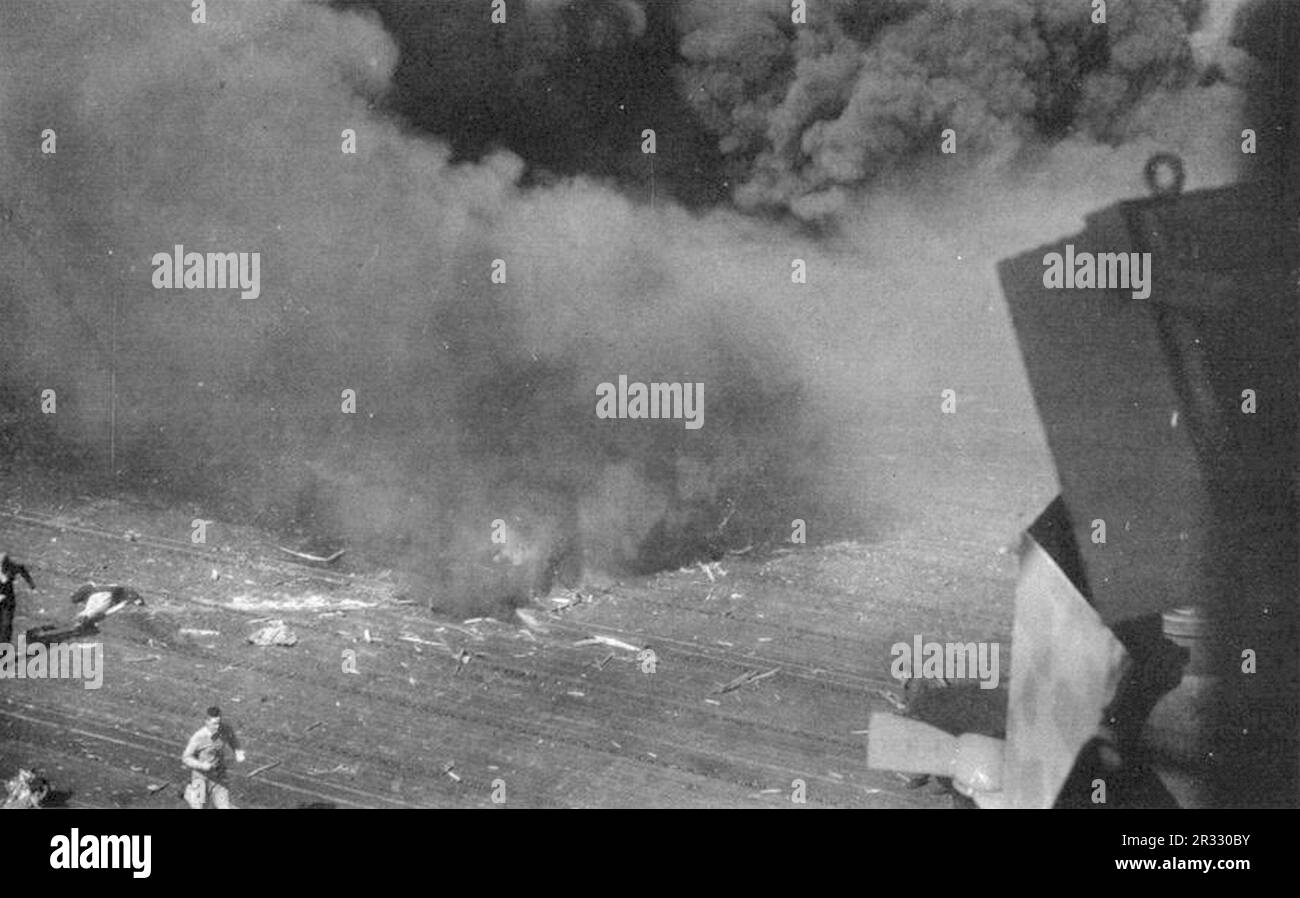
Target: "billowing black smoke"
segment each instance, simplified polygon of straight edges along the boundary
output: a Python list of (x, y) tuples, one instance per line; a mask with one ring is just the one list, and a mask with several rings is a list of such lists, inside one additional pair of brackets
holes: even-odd
[(1194, 70), (1186, 35), (1200, 4), (1163, 0), (1110, 4), (1104, 24), (1092, 21), (1092, 5), (1062, 0), (955, 0), (947, 2), (831, 0), (810, 4), (807, 25), (791, 24), (790, 3), (744, 0), (693, 0), (682, 7), (682, 88), (726, 154), (745, 163), (736, 198), (746, 208), (787, 208), (802, 218), (821, 219), (839, 212), (856, 188), (935, 155), (945, 128), (955, 132), (959, 159), (976, 158), (1029, 141), (1060, 138), (1073, 131), (1108, 139), (1122, 136), (1134, 105), (1157, 89), (1182, 86)]
[(1148, 0), (1110, 4), (1101, 23), (1091, 4), (1063, 0), (809, 0), (801, 22), (787, 0), (509, 0), (505, 24), (494, 25), (484, 4), (462, 0), (346, 0), (345, 6), (377, 9), (401, 49), (388, 105), (417, 126), (448, 139), (459, 156), (476, 158), (495, 146), (510, 149), (528, 162), (530, 172), (609, 176), (642, 196), (649, 191), (649, 164), (638, 150), (642, 128), (656, 128), (661, 140), (656, 187), (693, 206), (733, 195), (742, 208), (787, 211), (818, 222), (838, 213), (858, 188), (935, 155), (944, 129), (956, 131), (961, 160), (1076, 134), (1116, 143), (1130, 135), (1143, 99), (1187, 85), (1198, 73), (1188, 33), (1204, 19), (1204, 3), (1193, 0)]
[[(477, 159), (492, 149), (506, 148), (528, 162), (525, 184), (550, 175), (583, 175), (615, 179), (647, 201), (652, 192), (696, 207), (725, 200), (729, 190), (715, 138), (697, 124), (689, 98), (681, 94), (677, 80), (679, 31), (673, 3), (641, 3), (636, 0), (507, 0), (505, 23), (493, 24), (489, 5), (468, 0), (344, 0), (342, 8), (377, 9), (400, 52), (385, 106), (418, 127), (449, 141), (456, 159)], [(659, 138), (653, 165), (640, 151), (643, 129), (654, 128)]]
[[(8, 450), (70, 459), (126, 487), (150, 484), (202, 503), (214, 517), (328, 535), (430, 576), (435, 604), (476, 608), (592, 572), (639, 571), (790, 536), (792, 519), (806, 520), (811, 540), (877, 533), (890, 518), (863, 498), (897, 501), (862, 463), (891, 413), (923, 431), (940, 387), (1001, 391), (1013, 420), (1033, 420), (1002, 318), (990, 316), (994, 259), (1072, 224), (1065, 210), (1096, 206), (1099, 192), (1056, 198), (1053, 220), (1042, 219), (1043, 196), (1106, 159), (1116, 164), (1100, 192), (1123, 193), (1131, 160), (1079, 140), (1015, 176), (971, 166), (921, 187), (906, 181), (949, 115), (967, 147), (988, 152), (1065, 133), (1073, 121), (1100, 135), (1131, 134), (1152, 98), (1183, 83), (1188, 16), (1177, 3), (1112, 4), (1112, 32), (1100, 48), (1074, 3), (810, 3), (807, 26), (791, 25), (787, 3), (766, 2), (633, 3), (629, 0), (509, 3), (507, 25), (492, 26), (486, 2), (208, 3), (207, 24), (193, 24), (185, 3), (103, 2), (0, 6), (0, 390)], [(236, 290), (154, 290), (151, 258), (180, 244), (196, 252), (260, 252), (261, 296), (242, 300)], [(668, 420), (599, 420), (594, 413), (598, 383), (628, 379), (704, 384), (704, 427)], [(747, 213), (770, 209), (837, 226), (819, 237)], [(992, 188), (1001, 196), (1001, 225), (971, 228)], [(57, 390), (58, 414), (38, 413), (44, 389)], [(653, 160), (639, 151), (643, 128), (659, 137)], [(57, 132), (57, 154), (41, 153), (43, 130)], [(808, 284), (791, 282), (793, 260), (807, 264)], [(341, 153), (344, 129), (356, 131), (356, 154)]]

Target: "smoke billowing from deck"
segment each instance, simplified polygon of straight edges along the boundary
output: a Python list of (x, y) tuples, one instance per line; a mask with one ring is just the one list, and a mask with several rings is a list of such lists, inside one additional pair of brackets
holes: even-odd
[[(329, 534), (431, 575), (436, 603), (466, 607), (524, 596), (551, 574), (648, 569), (752, 542), (781, 542), (801, 517), (815, 538), (846, 532), (871, 536), (887, 523), (861, 500), (878, 486), (855, 460), (873, 443), (873, 414), (936, 406), (939, 387), (965, 383), (1012, 392), (1029, 408), (991, 272), (997, 256), (1075, 228), (1079, 212), (1140, 189), (1136, 176), (1158, 133), (1189, 154), (1192, 183), (1226, 176), (1220, 137), (1190, 132), (1179, 102), (1231, 116), (1236, 88), (1194, 83), (1187, 3), (1116, 4), (1109, 38), (1087, 32), (1087, 12), (1070, 3), (809, 3), (809, 26), (791, 26), (786, 3), (755, 2), (649, 4), (584, 1), (510, 3), (508, 26), (491, 26), (484, 3), (209, 4), (206, 26), (177, 3), (9, 4), (0, 11), (0, 309), (6, 339), (0, 378), (10, 449), (57, 446), (91, 470), (107, 470), (111, 438), (119, 485), (155, 483), (228, 519)], [(694, 432), (673, 421), (598, 420), (595, 388), (623, 373), (635, 380), (704, 383), (708, 425)], [(154, 290), (150, 258), (179, 244), (199, 252), (260, 252), (260, 298), (246, 301), (236, 291)], [(958, 129), (960, 162), (937, 157), (938, 130)], [(642, 128), (655, 128), (660, 151), (652, 161), (639, 152)], [(58, 414), (39, 415), (41, 390), (58, 391)], [(512, 535), (505, 549), (488, 541), (498, 519)], [(791, 283), (791, 260), (807, 262), (808, 284)], [(45, 128), (57, 132), (57, 154), (39, 152)], [(357, 133), (357, 154), (339, 152), (346, 128)], [(343, 390), (355, 390), (356, 414), (342, 414)], [(490, 282), (495, 259), (505, 261), (506, 284)]]

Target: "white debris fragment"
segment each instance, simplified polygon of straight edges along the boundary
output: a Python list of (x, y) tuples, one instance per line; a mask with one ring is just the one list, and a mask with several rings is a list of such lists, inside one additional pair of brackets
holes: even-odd
[(313, 562), (330, 564), (336, 561), (345, 554), (345, 550), (339, 550), (328, 556), (321, 556), (295, 551), (282, 546), (277, 546), (277, 548), (289, 555)]
[(549, 629), (540, 622), (532, 613), (522, 609), (516, 609), (516, 616), (528, 627), (533, 630), (543, 633), (549, 632)]
[(639, 653), (642, 648), (611, 637), (600, 635), (595, 635), (575, 642), (575, 646), (580, 646), (596, 644), (602, 644), (615, 648)]
[(289, 630), (283, 620), (275, 620), (248, 637), (248, 642), (255, 645), (264, 646), (280, 646), (289, 647), (297, 644), (298, 638), (293, 632)]
[(274, 611), (324, 611), (334, 609), (351, 609), (356, 610), (375, 607), (378, 603), (349, 598), (332, 598), (318, 594), (290, 595), (276, 590), (269, 599), (260, 596), (242, 595), (236, 596), (225, 606), (234, 610), (243, 611), (255, 610)]
[(697, 566), (707, 576), (710, 583), (716, 582), (717, 577), (723, 577), (727, 576), (727, 571), (722, 567), (721, 562), (713, 562), (706, 564), (698, 561)]
[(400, 640), (418, 644), (419, 645), (428, 645), (443, 648), (448, 648), (445, 642), (425, 640), (413, 634), (404, 632), (399, 638)]

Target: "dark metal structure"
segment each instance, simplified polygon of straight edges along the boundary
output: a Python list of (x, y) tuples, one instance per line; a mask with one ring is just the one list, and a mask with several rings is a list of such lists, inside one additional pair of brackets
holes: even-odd
[[(1294, 767), (1277, 760), (1296, 757), (1297, 641), (1295, 598), (1300, 579), (1297, 516), (1296, 439), (1300, 423), (1300, 339), (1293, 267), (1287, 250), (1281, 194), (1266, 182), (1182, 194), (1162, 188), (1151, 198), (1120, 203), (1090, 216), (1084, 232), (1002, 263), (1000, 271), (1027, 370), (1061, 483), (1062, 497), (1040, 524), (1064, 569), (1130, 651), (1143, 682), (1130, 689), (1124, 732), (1135, 744), (1144, 717), (1171, 686), (1162, 631), (1194, 655), (1188, 696), (1165, 698), (1179, 710), (1150, 720), (1146, 741), (1192, 771), (1197, 803), (1273, 803), (1270, 796), (1294, 793)], [(1047, 253), (1065, 253), (1149, 253), (1150, 297), (1136, 300), (1128, 287), (1046, 289), (1043, 282)]]
[[(1243, 119), (1260, 141), (1257, 153), (1244, 154), (1240, 184), (1183, 193), (1182, 163), (1170, 154), (1153, 156), (1146, 172), (1153, 196), (1109, 206), (1088, 217), (1084, 232), (1001, 263), (999, 272), (1061, 486), (1061, 495), (1035, 524), (1034, 534), (1128, 649), (1134, 663), (1109, 712), (1109, 723), (1128, 762), (1150, 764), (1183, 805), (1275, 806), (1300, 804), (1300, 514), (1300, 91), (1300, 4), (1263, 0), (1247, 8), (1237, 24), (1236, 43), (1262, 64)], [(1044, 256), (1070, 245), (1076, 253), (1151, 253), (1150, 296), (1136, 300), (1131, 289), (1045, 289)]]

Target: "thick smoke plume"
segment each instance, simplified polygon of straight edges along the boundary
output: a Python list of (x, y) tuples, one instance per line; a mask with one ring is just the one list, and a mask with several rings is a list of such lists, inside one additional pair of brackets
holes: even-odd
[[(27, 416), (105, 464), (110, 450), (125, 483), (157, 480), (232, 519), (324, 531), (431, 573), (443, 601), (518, 599), (553, 576), (645, 568), (699, 556), (738, 540), (774, 539), (773, 517), (815, 517), (819, 503), (801, 469), (816, 462), (790, 353), (800, 351), (793, 315), (777, 298), (790, 268), (736, 242), (736, 229), (671, 210), (656, 213), (581, 178), (530, 192), (519, 188), (522, 161), (503, 151), (473, 164), (452, 164), (446, 142), (419, 136), (373, 108), (396, 63), (395, 47), (374, 17), (309, 5), (209, 4), (209, 24), (194, 25), (171, 4), (113, 3), (87, 6), (6, 7), (3, 141), (5, 387), (16, 412), (33, 412), (42, 388), (57, 389), (58, 414)], [(261, 296), (245, 301), (234, 291), (157, 291), (149, 259), (177, 244), (192, 250), (261, 252)], [(705, 426), (688, 431), (681, 421), (600, 421), (594, 416), (596, 386), (624, 374), (632, 380), (703, 383)], [(57, 155), (41, 156), (37, 138), (46, 127), (57, 132)], [(358, 155), (340, 153), (343, 128), (357, 130)], [(358, 415), (340, 414), (344, 389), (356, 390)], [(488, 542), (498, 519), (511, 537), (505, 548)], [(495, 258), (506, 263), (507, 283), (489, 281)], [(494, 553), (515, 564), (483, 565)]]
[(1204, 72), (1189, 36), (1199, 27), (1230, 25), (1229, 5), (1183, 0), (1136, 0), (1108, 3), (1105, 24), (1094, 22), (1092, 4), (1057, 0), (808, 0), (805, 22), (795, 24), (788, 0), (685, 0), (647, 4), (626, 0), (535, 0), (510, 3), (507, 25), (495, 27), (472, 0), (349, 0), (380, 12), (402, 48), (391, 106), (421, 127), (448, 138), (460, 155), (477, 156), (492, 146), (506, 146), (527, 159), (534, 170), (603, 175), (648, 191), (647, 162), (637, 151), (639, 130), (654, 126), (662, 135), (657, 188), (691, 204), (731, 195), (743, 209), (785, 212), (819, 223), (837, 214), (861, 187), (934, 156), (944, 128), (955, 130), (961, 160), (975, 160), (1073, 136), (1119, 144), (1144, 126), (1146, 105), (1181, 90)]
[(1193, 70), (1187, 35), (1197, 5), (1164, 0), (1110, 4), (1106, 24), (1093, 24), (1091, 4), (1059, 0), (958, 0), (942, 2), (832, 0), (811, 5), (808, 26), (791, 25), (788, 4), (773, 0), (698, 0), (683, 6), (681, 86), (725, 154), (741, 164), (737, 200), (747, 208), (787, 208), (801, 218), (820, 219), (839, 211), (856, 187), (934, 154), (944, 129), (953, 129), (964, 159), (1013, 150), (1026, 141), (1059, 138), (1072, 131), (1104, 140), (1122, 137), (1136, 103), (1158, 89), (1183, 87)]
[[(862, 464), (901, 415), (924, 443), (939, 389), (949, 386), (997, 398), (1001, 425), (1025, 440), (1035, 425), (991, 272), (996, 258), (1076, 227), (1080, 212), (1139, 189), (1136, 176), (1154, 138), (1184, 129), (1193, 180), (1225, 176), (1213, 138), (1200, 150), (1166, 91), (1227, 115), (1237, 101), (1232, 87), (1187, 85), (1189, 11), (1174, 3), (1113, 4), (1110, 36), (1091, 37), (1073, 3), (811, 3), (807, 28), (790, 28), (787, 3), (652, 3), (581, 1), (510, 3), (509, 25), (493, 30), (482, 3), (209, 4), (206, 26), (175, 3), (11, 4), (0, 7), (0, 306), (6, 340), (0, 376), (9, 450), (60, 450), (125, 486), (156, 484), (227, 519), (339, 538), (429, 577), (435, 604), (482, 607), (590, 573), (647, 570), (747, 544), (786, 540), (792, 518), (806, 519), (814, 539), (889, 527), (890, 485)], [(190, 250), (261, 252), (262, 294), (152, 289), (150, 258), (178, 244)], [(595, 387), (618, 378), (704, 383), (705, 423), (596, 420)], [(980, 160), (936, 176), (937, 130), (947, 122)], [(818, 235), (745, 213), (770, 209), (836, 225)], [(643, 127), (658, 130), (660, 153), (650, 161), (638, 151)], [(58, 390), (58, 414), (38, 414), (41, 389)], [(358, 154), (340, 153), (342, 129), (356, 129)], [(56, 130), (58, 154), (40, 154), (40, 133)], [(790, 283), (794, 258), (808, 263), (808, 285)], [(356, 390), (357, 415), (340, 414), (342, 390)], [(507, 523), (508, 545), (489, 543), (494, 520)], [(505, 260), (507, 283), (490, 283), (493, 259)]]

